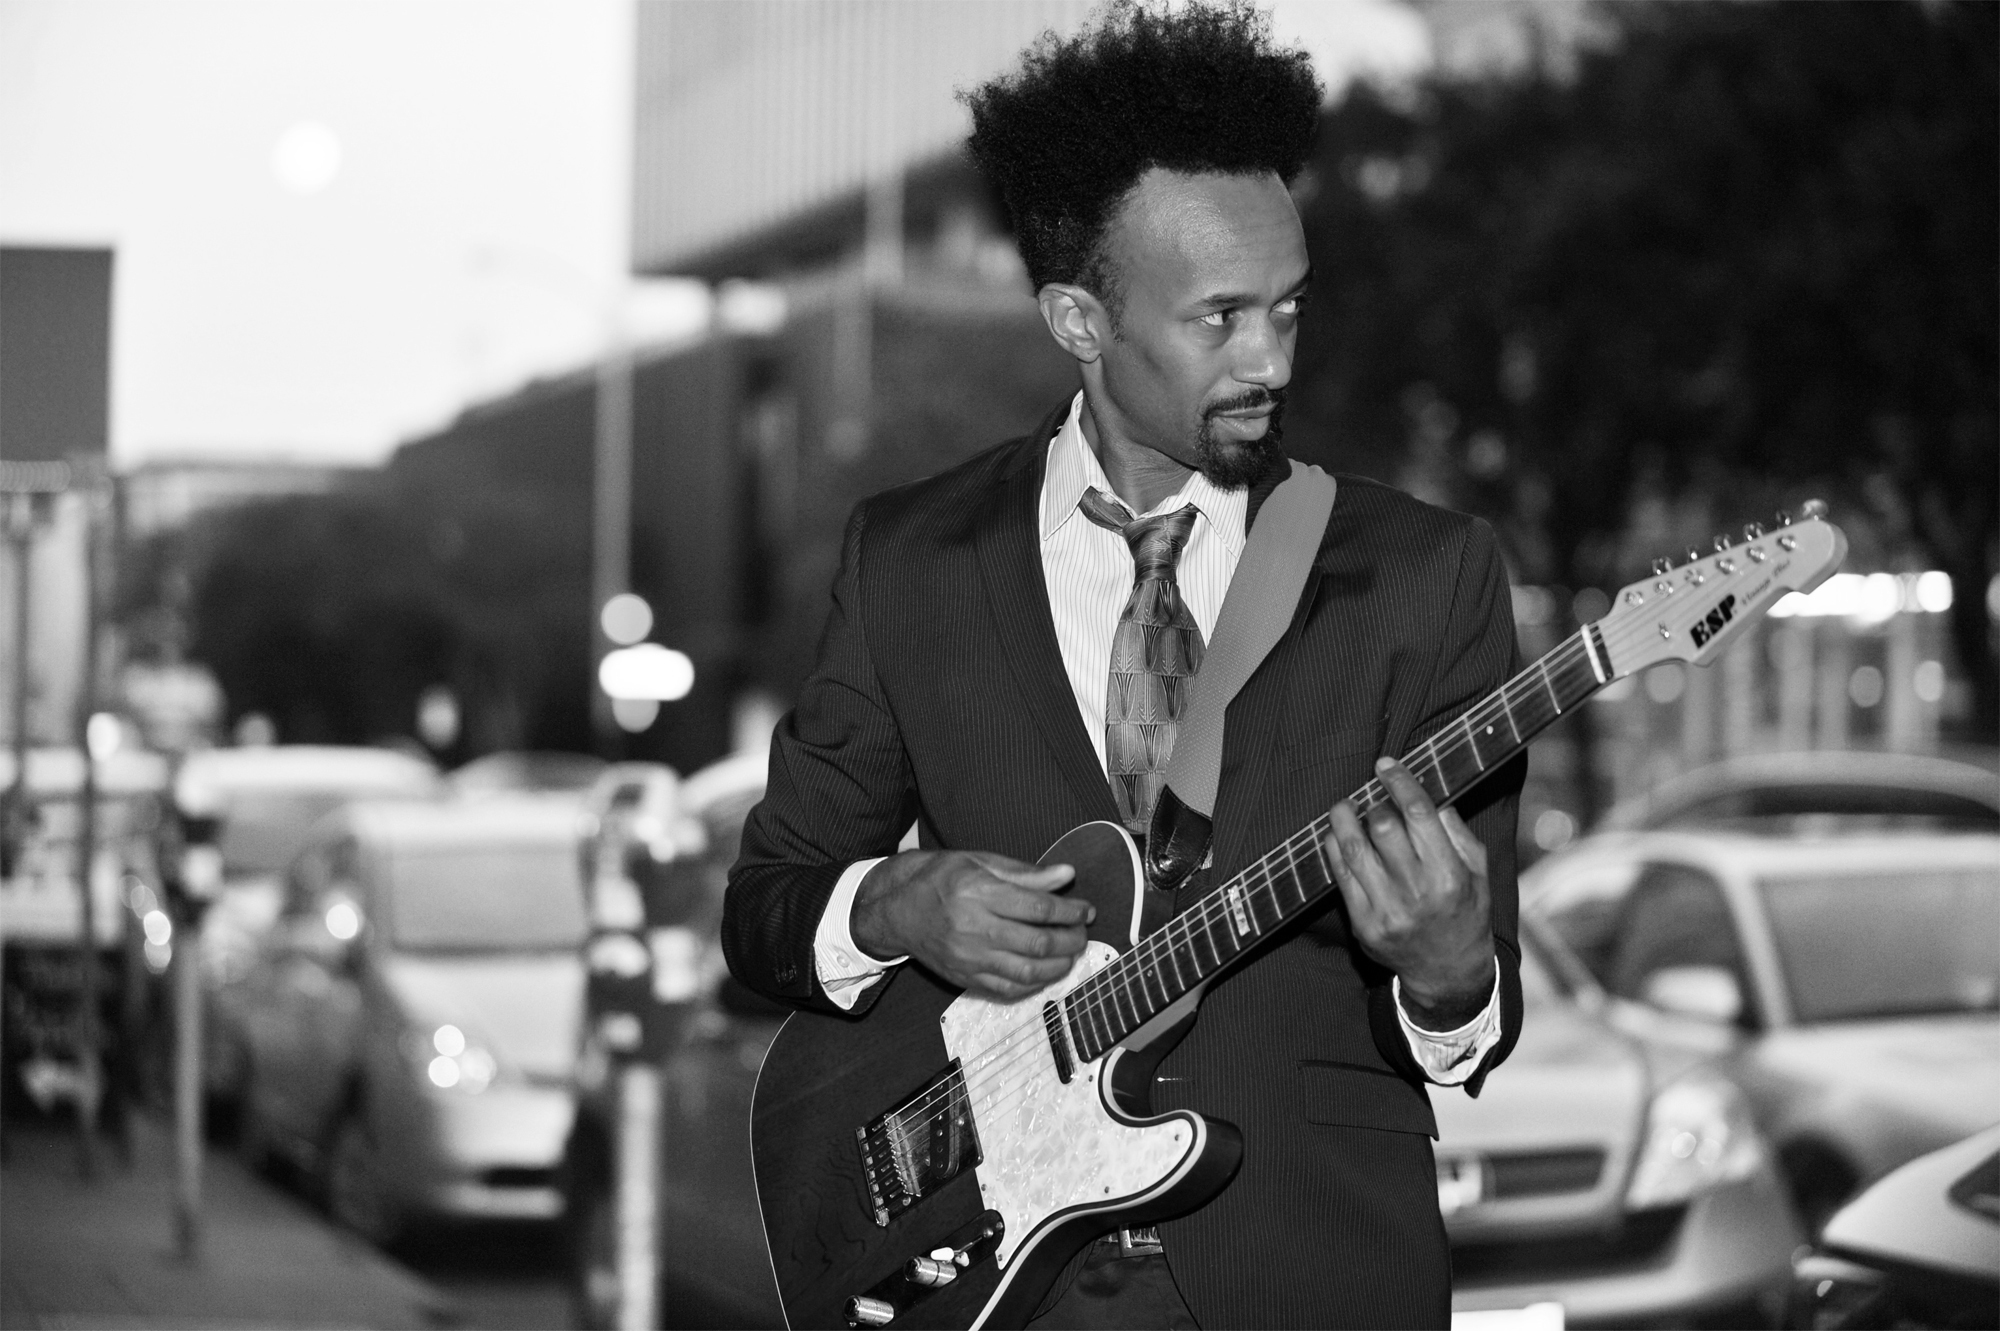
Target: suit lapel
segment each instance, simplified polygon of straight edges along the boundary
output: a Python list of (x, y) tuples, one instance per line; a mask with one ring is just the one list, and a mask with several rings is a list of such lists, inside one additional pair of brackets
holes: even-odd
[[(1281, 708), (1273, 707), (1253, 708), (1245, 705), (1243, 693), (1226, 709), (1224, 761), (1235, 752), (1252, 758), (1234, 780), (1224, 779), (1218, 786), (1215, 825), (1218, 834), (1213, 854), (1218, 865), (1238, 865), (1270, 848), (1250, 841), (1261, 833), (1252, 803), (1262, 779), (1272, 772), (1274, 765), (1257, 759), (1272, 753)], [(1331, 514), (1320, 536), (1320, 551), (1308, 573), (1288, 629), (1257, 672), (1276, 671), (1274, 698), (1290, 697), (1298, 652), (1293, 650), (1311, 616), (1323, 575), (1324, 554), (1334, 520)], [(1275, 484), (1270, 473), (1252, 489), (1251, 518)], [(1286, 828), (1275, 835), (1281, 836), (1293, 829)]]
[(980, 525), (976, 544), (994, 631), (1032, 717), (1056, 759), (1056, 763), (1091, 817), (1118, 821), (1115, 802), (1077, 709), (1056, 637), (1039, 550), (1038, 507), (1050, 428), (1031, 436), (1002, 481), (997, 500)]

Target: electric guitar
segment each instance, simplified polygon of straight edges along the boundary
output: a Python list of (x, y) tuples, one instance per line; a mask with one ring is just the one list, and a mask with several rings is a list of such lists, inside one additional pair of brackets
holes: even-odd
[[(1055, 843), (1041, 861), (1075, 866), (1073, 887), (1098, 908), (1086, 949), (1065, 979), (1027, 999), (1003, 1004), (968, 996), (913, 966), (895, 978), (863, 1020), (800, 1012), (790, 1017), (766, 1055), (753, 1099), (752, 1150), (769, 1255), (790, 1326), (1020, 1327), (1073, 1255), (1098, 1235), (1188, 1213), (1221, 1190), (1241, 1162), (1241, 1138), (1234, 1126), (1190, 1112), (1150, 1112), (1152, 1071), (1192, 1021), (1204, 989), (1337, 894), (1320, 848), (1331, 824), (1325, 813), (1144, 937), (1140, 925), (1146, 880), (1138, 847), (1117, 823), (1086, 823)], [(1847, 541), (1816, 502), (1768, 534), (1757, 526), (1676, 568), (1657, 560), (1652, 576), (1621, 589), (1610, 609), (1419, 746), (1402, 760), (1439, 806), (1452, 803), (1559, 717), (1614, 680), (1668, 659), (1703, 664), (1789, 590), (1811, 590), (1839, 566)], [(1377, 780), (1349, 797), (1363, 815), (1390, 798)]]

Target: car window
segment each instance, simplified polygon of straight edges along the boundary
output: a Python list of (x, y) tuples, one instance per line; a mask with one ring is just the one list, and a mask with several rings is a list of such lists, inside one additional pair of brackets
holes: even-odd
[(1641, 866), (1635, 859), (1596, 860), (1566, 867), (1569, 871), (1550, 881), (1532, 902), (1533, 913), (1591, 972), (1601, 985), (1604, 981), (1604, 964), (1613, 939), (1613, 931), (1622, 905), (1638, 877)]
[(242, 791), (231, 795), (219, 832), (218, 843), (228, 875), (276, 874), (297, 854), (311, 828), (321, 817), (353, 798), (355, 792), (289, 791)]
[(1708, 873), (1684, 864), (1658, 863), (1647, 865), (1618, 909), (1607, 943), (1597, 955), (1593, 969), (1608, 992), (1634, 1001), (1642, 997), (1649, 976), (1669, 967), (1719, 967), (1731, 972), (1744, 994), (1749, 993), (1740, 940), (1720, 884)]
[(383, 906), (391, 947), (414, 951), (532, 951), (579, 947), (587, 930), (576, 847), (565, 841), (539, 845), (469, 846), (401, 850), (388, 857), (387, 892)]
[(1993, 1010), (2000, 1001), (2000, 870), (1993, 867), (1916, 868), (1889, 873), (1847, 873), (1765, 878), (1759, 885), (1797, 1020), (1807, 1023), (1917, 1013)]

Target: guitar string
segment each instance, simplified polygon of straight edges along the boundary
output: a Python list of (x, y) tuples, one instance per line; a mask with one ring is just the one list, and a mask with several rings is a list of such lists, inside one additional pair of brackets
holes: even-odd
[[(1318, 816), (1228, 882), (1215, 889), (1126, 954), (1081, 982), (1074, 990), (1053, 1001), (1060, 1007), (1073, 998), (1083, 998), (1083, 1015), (1094, 1018), (1112, 1038), (1095, 1057), (1100, 1057), (1161, 1009), (1145, 1012), (1131, 994), (1136, 980), (1146, 1008), (1152, 1008), (1151, 996), (1145, 993), (1143, 973), (1133, 974), (1142, 963), (1158, 967), (1159, 939), (1179, 928), (1181, 940), (1167, 943), (1169, 948), (1187, 944), (1191, 958), (1195, 925), (1210, 933), (1210, 955), (1218, 955), (1212, 929), (1234, 910), (1228, 901), (1232, 888), (1242, 888), (1244, 910), (1251, 928), (1231, 934), (1230, 962), (1274, 928), (1284, 924), (1289, 912), (1279, 899), (1268, 862), (1283, 855), (1305, 906), (1332, 885), (1330, 879), (1316, 892), (1307, 891), (1297, 879), (1296, 869), (1307, 858), (1319, 858), (1318, 844), (1330, 830), (1328, 814)], [(1414, 769), (1428, 763), (1440, 787), (1447, 790), (1441, 758), (1462, 742), (1451, 735), (1451, 726), (1478, 715), (1469, 725), (1484, 728), (1506, 715), (1513, 730), (1511, 710), (1504, 697), (1518, 686), (1528, 687), (1531, 676), (1540, 673), (1547, 688), (1551, 661), (1564, 657), (1554, 668), (1561, 671), (1589, 661), (1581, 630), (1577, 632), (1420, 744), (1404, 762)], [(900, 1120), (912, 1114), (933, 1116), (938, 1103), (968, 1096), (962, 1086), (968, 1065), (978, 1064), (981, 1070), (998, 1066), (988, 1084), (1001, 1080), (1001, 1090), (984, 1098), (989, 1112), (1008, 1096), (1008, 1070), (1025, 1051), (1008, 1048), (1035, 1034), (1046, 1037), (1047, 1030), (1025, 1019), (1008, 1034), (969, 1058), (961, 1057), (961, 1078), (944, 1084), (896, 1112)], [(1363, 815), (1388, 797), (1378, 780), (1372, 779), (1348, 797)], [(1270, 897), (1277, 916), (1267, 924), (1256, 919), (1254, 892), (1261, 885)], [(1465, 741), (1482, 776), (1492, 765), (1483, 763), (1469, 734)], [(1135, 1020), (1128, 1024), (1117, 1005), (1121, 995), (1133, 1011)], [(1081, 1057), (1081, 1046), (1073, 1034), (1070, 1042), (1079, 1062), (1095, 1061)], [(1254, 880), (1260, 870), (1265, 875), (1262, 885)], [(1591, 692), (1599, 687), (1593, 670)], [(1219, 960), (1211, 975), (1228, 962)], [(1515, 748), (1523, 743), (1516, 730)], [(1021, 1069), (1033, 1074), (1039, 1066)]]
[[(1053, 1001), (1067, 1016), (1073, 1033), (1077, 1024), (1068, 1004), (1081, 997), (1081, 1015), (1093, 1018), (1111, 1038), (1097, 1058), (1195, 986), (1185, 984), (1174, 961), (1178, 992), (1170, 992), (1160, 960), (1185, 947), (1199, 974), (1201, 967), (1194, 944), (1197, 928), (1208, 935), (1213, 965), (1203, 982), (1333, 885), (1331, 876), (1316, 889), (1308, 889), (1297, 872), (1309, 858), (1325, 863), (1318, 847), (1330, 830), (1328, 815), (1319, 815), (1228, 882), (1217, 887), (1122, 956)], [(1458, 788), (1463, 792), (1493, 767), (1480, 755), (1474, 730), (1490, 730), (1505, 718), (1516, 750), (1533, 738), (1521, 736), (1509, 695), (1531, 686), (1531, 676), (1539, 674), (1556, 714), (1533, 728), (1537, 735), (1563, 713), (1550, 675), (1582, 665), (1591, 670), (1591, 685), (1570, 704), (1579, 705), (1617, 674), (1599, 680), (1585, 639), (1594, 626), (1612, 665), (1622, 653), (1613, 651), (1647, 639), (1654, 630), (1631, 613), (1607, 630), (1603, 619), (1584, 626), (1420, 744), (1404, 762), (1412, 771), (1428, 763), (1440, 789), (1451, 795), (1441, 759), (1468, 750), (1478, 773)], [(961, 1076), (896, 1112), (900, 1121), (913, 1111), (923, 1116), (944, 1100), (973, 1103), (965, 1078), (968, 1063), (992, 1066), (1004, 1050), (1011, 1054), (998, 1069), (999, 1090), (982, 1098), (989, 1113), (1035, 1079), (1032, 1075), (1006, 1087), (1007, 1073), (1023, 1051), (1007, 1049), (1047, 1030), (1025, 1020), (1011, 1032), (969, 1059), (961, 1058)], [(1231, 933), (1230, 957), (1223, 959), (1212, 929), (1233, 911), (1231, 888), (1241, 888), (1249, 930)], [(1388, 796), (1378, 779), (1372, 779), (1348, 797), (1363, 816)], [(1279, 898), (1272, 862), (1282, 856), (1300, 904), (1287, 909)], [(1254, 892), (1262, 886), (1277, 914), (1268, 925), (1256, 920)], [(1156, 1008), (1144, 982), (1146, 969), (1153, 969), (1165, 1000)], [(1121, 993), (1136, 1018), (1129, 1026), (1117, 1006)], [(1082, 1047), (1072, 1033), (1072, 1052), (1080, 1058)], [(1461, 740), (1450, 733), (1455, 724), (1465, 732)], [(1135, 980), (1143, 1006), (1131, 996)]]

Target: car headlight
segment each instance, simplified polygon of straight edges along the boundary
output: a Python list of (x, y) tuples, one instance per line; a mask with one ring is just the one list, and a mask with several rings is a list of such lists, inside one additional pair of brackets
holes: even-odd
[(1649, 1105), (1646, 1133), (1625, 1199), (1633, 1210), (1684, 1202), (1699, 1194), (1753, 1174), (1765, 1158), (1765, 1147), (1739, 1090), (1716, 1073), (1698, 1069), (1662, 1087)]
[(413, 1035), (408, 1046), (412, 1060), (426, 1084), (437, 1089), (477, 1094), (488, 1087), (499, 1072), (498, 1063), (491, 1051), (469, 1039), (459, 1027), (448, 1023), (436, 1027), (427, 1037)]

